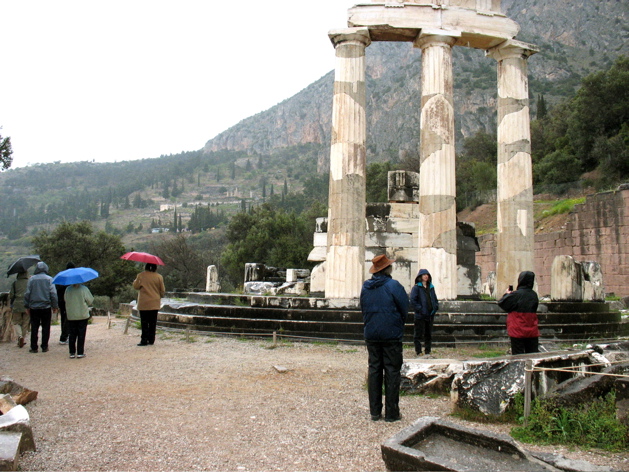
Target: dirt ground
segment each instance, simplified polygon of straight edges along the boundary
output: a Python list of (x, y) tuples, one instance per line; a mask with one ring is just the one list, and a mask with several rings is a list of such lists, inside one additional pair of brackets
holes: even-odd
[[(450, 398), (407, 395), (401, 397), (402, 421), (394, 423), (370, 421), (365, 383), (367, 355), (363, 345), (299, 343), (280, 343), (274, 349), (270, 341), (198, 336), (187, 342), (181, 333), (161, 333), (154, 346), (137, 347), (139, 332), (132, 324), (128, 334), (124, 334), (125, 320), (115, 320), (110, 329), (105, 318), (98, 317), (88, 328), (85, 359), (69, 359), (67, 346), (58, 345), (59, 327), (53, 326), (49, 353), (32, 354), (11, 344), (0, 343), (0, 373), (39, 393), (38, 400), (27, 405), (38, 451), (22, 455), (20, 470), (76, 471), (95, 470), (145, 471), (222, 470), (264, 471), (275, 470), (325, 471), (344, 470), (385, 471), (380, 451), (381, 443), (422, 416), (448, 417), (452, 421)], [(568, 457), (629, 471), (629, 454), (614, 454), (525, 445), (529, 449), (561, 453)], [(465, 424), (470, 427), (507, 433), (510, 426)], [(434, 353), (440, 357), (451, 357), (453, 353), (438, 349)]]

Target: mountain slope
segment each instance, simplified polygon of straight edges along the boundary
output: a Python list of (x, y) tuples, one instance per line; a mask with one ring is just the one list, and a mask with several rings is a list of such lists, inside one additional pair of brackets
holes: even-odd
[[(629, 2), (625, 0), (552, 0), (503, 0), (503, 11), (522, 26), (518, 39), (536, 44), (542, 51), (529, 59), (530, 90), (534, 115), (536, 98), (542, 93), (551, 105), (561, 99), (572, 95), (585, 75), (610, 66), (617, 56), (629, 53)], [(368, 161), (385, 160), (418, 155), (421, 53), (409, 43), (373, 43), (367, 49), (367, 77)], [(330, 72), (301, 92), (268, 110), (246, 119), (207, 142), (204, 148), (205, 152), (228, 149), (269, 154), (275, 149), (297, 144), (314, 143), (321, 145), (318, 160), (318, 171), (326, 171), (331, 125), (331, 111), (334, 74)], [(484, 51), (454, 48), (455, 97), (457, 144), (480, 129), (490, 132), (495, 129), (496, 65), (494, 60), (484, 57)]]

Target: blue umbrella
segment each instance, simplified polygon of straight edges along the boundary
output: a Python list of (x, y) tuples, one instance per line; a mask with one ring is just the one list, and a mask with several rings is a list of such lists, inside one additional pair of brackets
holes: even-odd
[(80, 284), (94, 279), (99, 276), (98, 272), (90, 268), (80, 267), (65, 270), (58, 273), (52, 280), (53, 284), (62, 285)]

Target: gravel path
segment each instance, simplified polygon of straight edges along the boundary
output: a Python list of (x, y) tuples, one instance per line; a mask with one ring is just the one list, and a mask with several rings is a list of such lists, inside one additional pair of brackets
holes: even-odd
[[(67, 347), (52, 343), (49, 353), (32, 354), (11, 344), (0, 344), (0, 373), (39, 393), (38, 401), (27, 405), (38, 451), (22, 455), (20, 470), (107, 470), (140, 471), (182, 470), (311, 471), (357, 470), (386, 471), (380, 453), (380, 444), (420, 416), (447, 416), (452, 408), (448, 397), (432, 398), (414, 395), (401, 397), (402, 421), (395, 423), (370, 421), (365, 383), (367, 356), (364, 346), (299, 343), (281, 343), (273, 350), (269, 341), (198, 336), (188, 343), (181, 334), (162, 333), (154, 346), (138, 347), (139, 330), (132, 326), (127, 335), (123, 335), (125, 320), (116, 320), (108, 330), (106, 318), (97, 318), (88, 328), (85, 359), (69, 359)], [(559, 450), (563, 455), (629, 471), (629, 454), (615, 455)], [(506, 433), (509, 427), (492, 425), (479, 427)], [(59, 327), (53, 325), (51, 340), (58, 340)], [(279, 373), (273, 366), (287, 367), (286, 373)], [(551, 453), (557, 448), (537, 448)]]

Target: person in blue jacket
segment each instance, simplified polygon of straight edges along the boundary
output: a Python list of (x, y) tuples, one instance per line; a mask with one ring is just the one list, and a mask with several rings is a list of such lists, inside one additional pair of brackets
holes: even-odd
[(420, 269), (415, 280), (415, 284), (411, 291), (410, 301), (414, 311), (414, 344), (417, 357), (422, 355), (422, 338), (424, 341), (424, 353), (430, 356), (432, 345), (432, 332), (435, 314), (439, 308), (438, 301), (432, 281), (432, 277), (427, 269)]
[(399, 404), (400, 372), (403, 361), (403, 350), (402, 341), (409, 305), (408, 295), (402, 285), (391, 277), (393, 260), (389, 259), (384, 255), (374, 257), (369, 272), (373, 274), (372, 278), (364, 282), (360, 297), (360, 303), (364, 325), (364, 336), (368, 353), (368, 388), (371, 419), (377, 422), (382, 416), (382, 387), (384, 381), (385, 391), (385, 421), (391, 422), (400, 420)]

